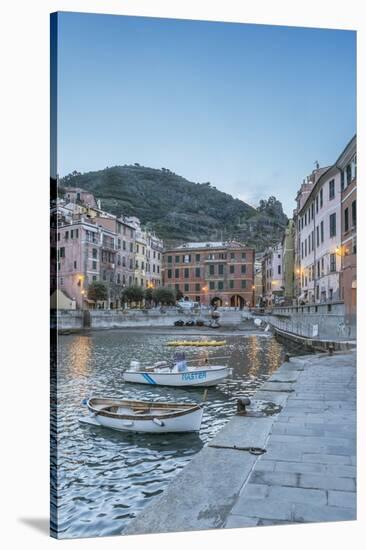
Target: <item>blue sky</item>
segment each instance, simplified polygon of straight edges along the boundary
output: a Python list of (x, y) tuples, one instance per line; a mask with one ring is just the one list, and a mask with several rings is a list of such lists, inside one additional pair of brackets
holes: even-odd
[(58, 69), (58, 172), (62, 176), (74, 170), (83, 172), (121, 164), (137, 163), (157, 168), (166, 167), (194, 182), (207, 182), (253, 205), (272, 194), (281, 200), (287, 214), (291, 215), (297, 190), (302, 179), (313, 170), (316, 159), (323, 165), (332, 164), (356, 130), (356, 33), (351, 31), (221, 23), (70, 13), (60, 13), (59, 18)]

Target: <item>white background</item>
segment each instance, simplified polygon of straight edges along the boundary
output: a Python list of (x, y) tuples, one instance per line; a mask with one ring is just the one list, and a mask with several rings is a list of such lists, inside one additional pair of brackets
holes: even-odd
[[(147, 545), (152, 549), (178, 549), (188, 546), (193, 549), (209, 545), (213, 548), (235, 545), (245, 548), (277, 547), (302, 549), (364, 547), (365, 499), (365, 403), (366, 395), (364, 350), (365, 318), (364, 247), (362, 242), (365, 226), (363, 213), (366, 205), (364, 184), (365, 164), (365, 123), (365, 71), (365, 20), (361, 1), (316, 0), (290, 1), (175, 1), (150, 0), (140, 1), (40, 0), (36, 2), (9, 0), (2, 3), (0, 26), (1, 53), (0, 76), (0, 126), (1, 132), (0, 201), (1, 208), (0, 255), (1, 268), (0, 303), (1, 340), (0, 357), (1, 410), (0, 437), (1, 446), (0, 535), (3, 548), (47, 548), (56, 546), (66, 548), (116, 548), (122, 546), (128, 550)], [(160, 535), (55, 541), (46, 535), (49, 506), (49, 448), (48, 273), (49, 105), (49, 13), (56, 10), (83, 11), (259, 23), (358, 29), (358, 165), (359, 353), (358, 369), (359, 435), (359, 505), (357, 522), (318, 524)], [(338, 75), (340, 85), (347, 85)], [(286, 150), (282, 160), (286, 163)]]

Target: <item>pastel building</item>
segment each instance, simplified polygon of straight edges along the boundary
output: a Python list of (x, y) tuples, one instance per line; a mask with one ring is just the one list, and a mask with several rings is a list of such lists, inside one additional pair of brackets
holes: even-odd
[(355, 320), (357, 301), (357, 239), (357, 178), (357, 147), (356, 136), (354, 136), (336, 161), (336, 165), (340, 172), (341, 202), (341, 273), (340, 277), (341, 293), (341, 298), (344, 302), (347, 319), (351, 322)]
[(263, 299), (266, 305), (270, 307), (274, 305), (278, 302), (279, 298), (283, 296), (283, 286), (282, 263), (282, 243), (278, 243), (276, 246), (267, 248), (263, 254), (262, 263), (263, 291)]
[(243, 307), (247, 305), (253, 305), (255, 297), (254, 278), (254, 249), (247, 247), (243, 244), (235, 241), (227, 242), (193, 242), (165, 250), (163, 257), (163, 284), (182, 293), (184, 297), (190, 300), (199, 302), (203, 305), (214, 305), (230, 307)]
[(294, 221), (290, 219), (283, 236), (282, 243), (282, 273), (285, 304), (291, 305), (295, 295), (295, 230)]
[(147, 232), (146, 236), (147, 238), (147, 255), (146, 260), (147, 264), (146, 273), (146, 280), (147, 286), (151, 288), (155, 288), (161, 286), (162, 280), (162, 267), (163, 245), (163, 241), (157, 237), (154, 233)]
[(309, 191), (304, 198), (301, 188), (297, 196), (297, 208), (295, 212), (296, 236), (296, 260), (297, 298), (302, 303), (315, 303), (340, 300), (340, 282), (341, 258), (340, 254), (341, 236), (341, 186), (339, 169), (334, 165), (324, 169), (316, 170), (308, 178)]

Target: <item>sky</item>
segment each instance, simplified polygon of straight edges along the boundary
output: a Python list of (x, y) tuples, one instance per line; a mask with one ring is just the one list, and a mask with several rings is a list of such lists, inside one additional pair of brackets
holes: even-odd
[(356, 33), (352, 31), (135, 17), (70, 13), (61, 13), (58, 17), (58, 157), (57, 170), (61, 177), (73, 171), (86, 172), (111, 166), (137, 163), (154, 168), (165, 167), (193, 182), (206, 182), (254, 206), (274, 194), (281, 201), (288, 216), (292, 215), (296, 193), (303, 179), (314, 169), (316, 160), (323, 166), (333, 163), (356, 131)]

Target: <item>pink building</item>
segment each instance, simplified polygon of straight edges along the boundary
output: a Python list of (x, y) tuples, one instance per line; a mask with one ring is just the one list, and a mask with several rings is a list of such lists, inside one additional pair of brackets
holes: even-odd
[(69, 202), (78, 204), (82, 204), (89, 207), (98, 207), (97, 202), (93, 194), (81, 188), (77, 188), (67, 187), (65, 190), (65, 199)]
[(296, 252), (295, 269), (297, 297), (300, 302), (309, 303), (315, 303), (340, 300), (340, 283), (341, 257), (340, 253), (341, 239), (341, 187), (339, 171), (335, 165), (330, 167), (315, 170), (307, 179), (306, 189), (302, 184), (297, 196), (297, 208), (295, 212), (296, 234)]

